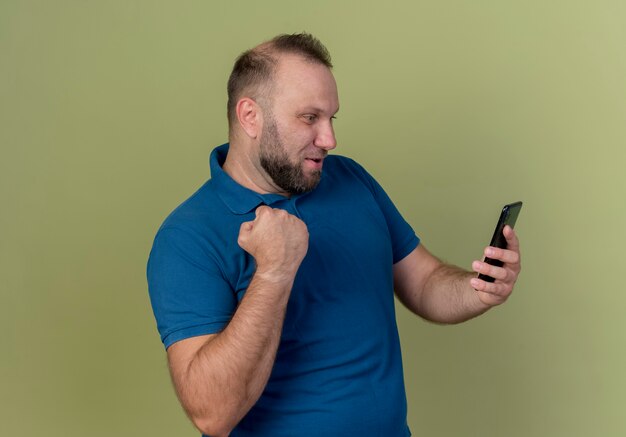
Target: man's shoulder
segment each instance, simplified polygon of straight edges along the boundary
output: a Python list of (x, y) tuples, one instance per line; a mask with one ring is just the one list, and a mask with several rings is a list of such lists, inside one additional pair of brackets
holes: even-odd
[(353, 159), (349, 157), (341, 155), (334, 154), (332, 155), (328, 155), (325, 159), (325, 171), (327, 170), (341, 174), (341, 173), (358, 174), (368, 174), (364, 167)]
[(332, 179), (339, 180), (354, 179), (368, 186), (372, 186), (373, 178), (366, 169), (352, 158), (340, 155), (330, 155), (326, 157), (324, 165), (325, 166), (324, 171), (328, 173)]
[(205, 224), (219, 219), (219, 210), (221, 203), (216, 195), (216, 191), (210, 179), (209, 179), (185, 200), (181, 203), (166, 217), (160, 229), (168, 228), (194, 229), (200, 224)]
[(326, 162), (330, 162), (339, 165), (356, 166), (360, 167), (360, 165), (353, 159), (349, 157), (343, 155), (337, 154), (330, 154), (326, 156), (325, 160)]

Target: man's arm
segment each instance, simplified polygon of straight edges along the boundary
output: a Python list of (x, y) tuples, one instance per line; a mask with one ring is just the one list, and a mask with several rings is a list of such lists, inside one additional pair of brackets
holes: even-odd
[(287, 304), (296, 273), (308, 247), (308, 234), (305, 223), (284, 211), (262, 206), (257, 209), (255, 221), (242, 224), (238, 244), (255, 258), (257, 268), (244, 297), (228, 325), (221, 333), (189, 338), (172, 344), (168, 349), (168, 356), (172, 378), (179, 398), (186, 412), (201, 432), (213, 436), (227, 436), (259, 398), (269, 378), (280, 339)]
[[(500, 249), (487, 246), (483, 255), (505, 262), (502, 267), (492, 266), (482, 261), (474, 261), (472, 265), (473, 272), (466, 271), (458, 267), (444, 263), (432, 255), (421, 245), (403, 259), (395, 264), (393, 268), (395, 290), (398, 297), (412, 312), (428, 320), (439, 323), (457, 323), (467, 320), (483, 313), (493, 306), (503, 303), (511, 293), (521, 269), (519, 243), (514, 230), (507, 225), (503, 232), (507, 240), (508, 249)], [(475, 273), (482, 273), (494, 277), (496, 281), (491, 283), (478, 279)]]

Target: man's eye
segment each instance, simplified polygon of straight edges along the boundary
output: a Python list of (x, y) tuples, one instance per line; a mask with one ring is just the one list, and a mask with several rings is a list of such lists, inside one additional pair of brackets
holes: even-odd
[(302, 117), (308, 122), (312, 122), (316, 120), (317, 116), (313, 114), (307, 114)]

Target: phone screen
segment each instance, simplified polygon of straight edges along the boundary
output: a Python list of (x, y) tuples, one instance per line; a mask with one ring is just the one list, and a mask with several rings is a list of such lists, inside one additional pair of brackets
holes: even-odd
[[(490, 246), (506, 249), (507, 245), (506, 240), (502, 232), (504, 227), (507, 225), (514, 227), (517, 219), (522, 207), (523, 202), (519, 201), (504, 206), (501, 213), (492, 238), (490, 244)], [(504, 264), (500, 261), (486, 257), (485, 262), (492, 265), (500, 267)], [(494, 282), (495, 278), (483, 274), (479, 274), (478, 278), (488, 282)]]

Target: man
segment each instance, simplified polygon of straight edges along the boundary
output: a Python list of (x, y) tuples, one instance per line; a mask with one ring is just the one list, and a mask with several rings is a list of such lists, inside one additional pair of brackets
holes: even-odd
[(444, 264), (427, 251), (377, 182), (353, 160), (328, 154), (336, 145), (332, 122), (340, 106), (329, 53), (317, 39), (307, 34), (281, 35), (242, 54), (236, 62), (228, 84), (229, 144), (216, 148), (211, 155), (211, 179), (167, 218), (157, 234), (147, 267), (150, 295), (160, 334), (166, 347), (173, 382), (184, 409), (198, 429), (209, 436), (407, 436), (406, 401), (392, 291), (410, 310), (426, 319), (442, 323), (462, 322), (506, 301), (520, 272), (518, 241), (511, 227), (504, 230), (510, 249), (486, 248), (485, 255), (505, 262), (500, 268), (475, 260), (473, 270), (497, 278), (494, 283), (483, 282), (475, 274)]

